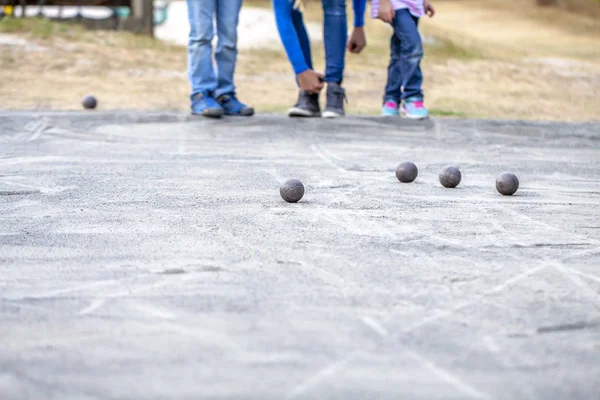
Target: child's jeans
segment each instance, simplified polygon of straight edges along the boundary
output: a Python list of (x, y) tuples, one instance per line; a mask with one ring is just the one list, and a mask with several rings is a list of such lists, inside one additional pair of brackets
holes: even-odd
[(422, 98), (423, 95), (421, 87), (423, 79), (420, 64), (423, 54), (423, 50), (421, 38), (418, 29), (418, 24), (419, 18), (415, 17), (406, 9), (400, 9), (395, 11), (395, 17), (392, 24), (394, 29), (394, 33), (391, 39), (391, 57), (388, 69), (388, 77), (385, 90), (384, 101), (391, 100), (399, 102), (400, 100), (413, 97)]
[[(191, 98), (201, 92), (211, 92), (215, 98), (223, 94), (235, 92), (234, 75), (237, 53), (237, 30), (239, 14), (243, 0), (187, 0), (188, 14), (190, 29), (188, 49), (188, 76), (192, 90)], [(214, 35), (213, 22), (216, 16), (216, 31), (218, 39), (215, 53), (216, 73), (213, 67), (212, 50), (212, 40)]]

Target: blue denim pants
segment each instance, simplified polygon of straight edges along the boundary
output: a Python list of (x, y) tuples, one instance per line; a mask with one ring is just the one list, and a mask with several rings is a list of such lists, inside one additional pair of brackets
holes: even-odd
[[(201, 92), (209, 92), (215, 97), (225, 94), (235, 92), (234, 75), (237, 56), (237, 29), (242, 0), (187, 0), (188, 14), (190, 29), (188, 48), (188, 77), (191, 87), (191, 98)], [(216, 69), (213, 64), (213, 55), (212, 40), (215, 35), (213, 21), (216, 21), (217, 44), (214, 54)]]
[(414, 97), (423, 99), (422, 86), (423, 78), (420, 65), (423, 55), (423, 50), (421, 38), (418, 29), (418, 24), (419, 18), (414, 16), (406, 9), (396, 10), (395, 17), (392, 24), (393, 25), (394, 33), (391, 39), (391, 56), (388, 68), (388, 75), (384, 98), (384, 102), (390, 100), (398, 102), (403, 99)]
[[(325, 55), (325, 82), (342, 83), (345, 64), (345, 60), (347, 40), (347, 23), (346, 0), (322, 0), (322, 5), (324, 17), (323, 28)], [(308, 66), (313, 69), (309, 38), (303, 21), (302, 14), (299, 10), (292, 9), (292, 18), (295, 29), (297, 33), (304, 57)], [(291, 5), (295, 0), (289, 0)]]
[(341, 83), (343, 79), (347, 41), (347, 31), (348, 33), (346, 6), (346, 0), (322, 0), (324, 19), (323, 25), (325, 57), (326, 64), (325, 73), (325, 82), (332, 82)]

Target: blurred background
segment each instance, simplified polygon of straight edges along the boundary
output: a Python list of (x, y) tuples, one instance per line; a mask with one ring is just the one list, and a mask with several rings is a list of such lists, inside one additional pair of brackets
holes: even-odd
[[(423, 18), (421, 28), (425, 49), (424, 70), (426, 103), (434, 116), (514, 119), (583, 121), (600, 120), (600, 0), (431, 0), (438, 13), (433, 19)], [(188, 111), (189, 107), (189, 88), (186, 72), (188, 26), (185, 1), (115, 0), (13, 0), (0, 0), (0, 109), (41, 110), (53, 109), (62, 110), (80, 109), (83, 95), (92, 94), (99, 99), (99, 109), (174, 110)], [(264, 112), (284, 112), (296, 99), (296, 88), (292, 70), (279, 41), (270, 0), (245, 0), (238, 29), (240, 51), (236, 79), (240, 98)], [(348, 112), (355, 114), (375, 114), (379, 112), (386, 77), (391, 29), (380, 21), (371, 19), (369, 5), (366, 14), (368, 48), (360, 55), (348, 54), (345, 84), (348, 96)], [(323, 70), (322, 11), (319, 1), (309, 0), (306, 13), (317, 69)], [(351, 1), (348, 1), (349, 29), (352, 23)]]

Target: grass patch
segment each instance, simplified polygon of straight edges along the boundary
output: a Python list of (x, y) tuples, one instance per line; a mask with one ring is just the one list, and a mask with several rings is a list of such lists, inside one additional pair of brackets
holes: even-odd
[(138, 49), (168, 51), (182, 51), (181, 47), (175, 46), (144, 35), (127, 32), (103, 31), (96, 35), (97, 40), (103, 42), (107, 45), (124, 49)]
[(434, 108), (429, 110), (430, 114), (433, 116), (451, 117), (462, 118), (466, 118), (467, 116), (465, 113), (461, 112), (446, 110), (444, 109)]
[(560, 0), (556, 2), (558, 6), (570, 12), (577, 13), (584, 15), (596, 16), (600, 15), (600, 0)]
[(16, 59), (12, 53), (7, 51), (6, 52), (2, 51), (0, 53), (0, 66), (5, 67), (11, 67), (15, 65), (16, 63)]
[(424, 46), (425, 56), (428, 57), (449, 59), (470, 60), (483, 58), (481, 54), (475, 50), (460, 46), (448, 39), (437, 38), (434, 37), (435, 43), (431, 44), (427, 44)]
[(180, 48), (143, 35), (130, 32), (120, 31), (88, 30), (76, 22), (58, 22), (43, 18), (32, 17), (30, 18), (17, 18), (7, 17), (0, 20), (0, 33), (4, 33), (27, 34), (30, 38), (48, 40), (55, 38), (65, 39), (72, 43), (96, 44), (124, 49), (180, 50)]
[(5, 33), (23, 33), (25, 32), (37, 38), (48, 39), (57, 34), (66, 34), (70, 27), (67, 24), (54, 22), (43, 18), (18, 18), (6, 17), (0, 20), (0, 32)]

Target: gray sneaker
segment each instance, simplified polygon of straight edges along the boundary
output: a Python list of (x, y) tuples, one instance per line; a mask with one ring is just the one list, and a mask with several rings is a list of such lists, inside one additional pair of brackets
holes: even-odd
[(293, 107), (288, 110), (288, 116), (293, 117), (321, 117), (321, 112), (319, 102), (319, 94), (312, 94), (304, 91), (300, 91), (297, 103)]
[(327, 83), (327, 99), (325, 111), (323, 113), (323, 118), (334, 118), (341, 117), (345, 116), (344, 105), (344, 101), (346, 100), (345, 89), (342, 88), (340, 84), (332, 82)]

